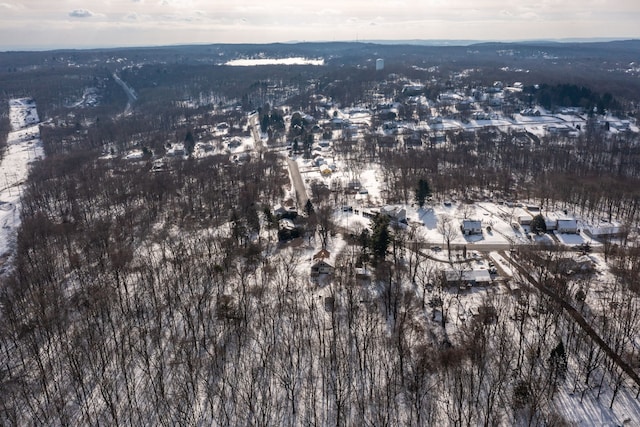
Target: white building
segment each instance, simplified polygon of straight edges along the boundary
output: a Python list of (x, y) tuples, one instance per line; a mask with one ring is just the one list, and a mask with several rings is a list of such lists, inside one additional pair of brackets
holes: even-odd
[(578, 227), (577, 220), (573, 219), (558, 219), (558, 223), (557, 230), (559, 233), (572, 234), (577, 234), (578, 232)]
[(466, 219), (462, 221), (461, 229), (464, 235), (482, 235), (482, 224), (480, 220)]
[(458, 283), (463, 284), (478, 285), (482, 285), (492, 282), (491, 276), (489, 271), (485, 269), (480, 269), (476, 270), (444, 270), (445, 280), (450, 284)]

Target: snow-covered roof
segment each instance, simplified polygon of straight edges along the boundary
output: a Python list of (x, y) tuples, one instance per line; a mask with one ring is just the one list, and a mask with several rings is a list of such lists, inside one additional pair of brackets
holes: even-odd
[(619, 235), (623, 233), (623, 228), (621, 225), (612, 223), (601, 223), (594, 226), (590, 226), (586, 227), (586, 232), (593, 237), (602, 237)]
[(328, 259), (329, 259), (331, 255), (329, 251), (325, 249), (321, 249), (320, 251), (315, 254), (314, 253), (313, 260)]
[(462, 222), (462, 225), (464, 229), (478, 229), (482, 228), (481, 220), (464, 219)]
[(290, 230), (294, 230), (295, 229), (295, 225), (293, 221), (285, 218), (286, 219), (283, 219), (279, 220), (279, 225), (280, 229)]
[(445, 277), (448, 282), (458, 282), (456, 281), (471, 282), (482, 283), (491, 282), (491, 277), (489, 271), (484, 269), (479, 269), (477, 270), (464, 270), (460, 271), (452, 270), (445, 270)]

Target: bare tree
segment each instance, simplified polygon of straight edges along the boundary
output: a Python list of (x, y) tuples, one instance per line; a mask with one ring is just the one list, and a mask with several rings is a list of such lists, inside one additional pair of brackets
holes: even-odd
[(443, 240), (446, 244), (448, 253), (449, 260), (451, 260), (451, 241), (455, 239), (459, 234), (458, 228), (456, 224), (454, 219), (449, 215), (443, 214), (440, 218), (437, 227), (439, 233), (443, 236)]

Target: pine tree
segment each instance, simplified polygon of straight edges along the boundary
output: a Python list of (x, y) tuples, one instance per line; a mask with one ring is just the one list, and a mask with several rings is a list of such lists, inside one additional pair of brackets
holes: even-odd
[(561, 340), (556, 347), (551, 352), (548, 361), (550, 366), (549, 373), (549, 378), (555, 392), (561, 383), (565, 380), (568, 366), (567, 357), (564, 346)]
[(377, 259), (384, 259), (391, 239), (389, 228), (390, 221), (388, 216), (384, 215), (377, 215), (373, 220), (372, 224), (371, 243), (371, 248), (372, 252)]
[(260, 123), (261, 132), (264, 133), (266, 133), (268, 129), (270, 123), (270, 119), (268, 114), (264, 114)]
[(541, 233), (545, 233), (547, 231), (545, 219), (541, 214), (537, 214), (539, 215), (534, 216), (531, 222), (530, 227), (531, 232), (537, 234)]
[(418, 181), (418, 185), (415, 191), (415, 199), (421, 209), (424, 205), (426, 200), (431, 194), (431, 190), (429, 184), (427, 180), (422, 178)]
[(307, 201), (304, 207), (305, 212), (307, 216), (311, 216), (315, 211), (314, 207), (310, 199), (307, 199)]
[(190, 155), (193, 153), (195, 145), (195, 139), (190, 129), (185, 136), (184, 144), (185, 150), (188, 155)]

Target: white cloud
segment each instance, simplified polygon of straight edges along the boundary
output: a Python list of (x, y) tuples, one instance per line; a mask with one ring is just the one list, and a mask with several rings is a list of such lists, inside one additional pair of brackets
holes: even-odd
[[(196, 42), (255, 42), (259, 43), (296, 40), (411, 39), (443, 39), (506, 40), (576, 37), (615, 37), (640, 38), (640, 28), (637, 24), (640, 13), (640, 0), (540, 0), (536, 3), (499, 0), (424, 0), (419, 1), (397, 0), (323, 0), (319, 2), (304, 0), (293, 2), (282, 0), (237, 0), (227, 2), (220, 0), (68, 0), (61, 2), (37, 0), (0, 0), (0, 34), (5, 35), (18, 28), (39, 28), (39, 32), (31, 31), (21, 39), (23, 44), (40, 45), (74, 41), (79, 45), (93, 43), (94, 39), (84, 36), (89, 32), (102, 42), (112, 45), (131, 44), (168, 44)], [(0, 50), (16, 37), (0, 37)], [(61, 17), (60, 4), (73, 5), (63, 9)]]
[(161, 0), (160, 5), (164, 6), (168, 6), (178, 8), (184, 8), (191, 7), (193, 2), (192, 0)]
[(86, 9), (76, 9), (69, 12), (69, 16), (71, 17), (78, 18), (86, 18), (91, 17), (95, 15), (94, 13)]
[(343, 13), (339, 10), (335, 9), (323, 9), (317, 12), (316, 11), (316, 15), (323, 16), (338, 16), (342, 14)]
[(142, 18), (141, 17), (138, 13), (132, 12), (133, 13), (126, 14), (123, 18), (127, 21), (138, 21)]

